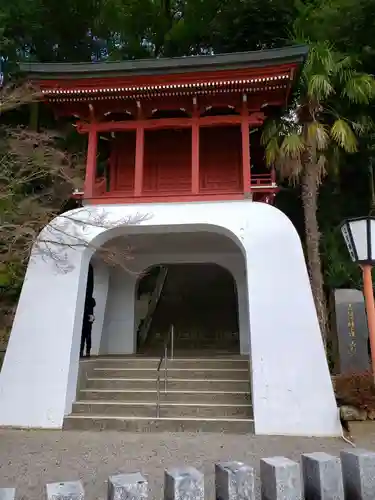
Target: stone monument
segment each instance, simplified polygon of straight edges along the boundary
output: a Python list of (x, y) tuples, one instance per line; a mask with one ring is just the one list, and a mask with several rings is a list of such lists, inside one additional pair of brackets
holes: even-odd
[(362, 292), (354, 289), (337, 289), (334, 293), (339, 357), (340, 373), (344, 374), (367, 371), (370, 367), (370, 359), (368, 347), (368, 331), (366, 313), (364, 299)]

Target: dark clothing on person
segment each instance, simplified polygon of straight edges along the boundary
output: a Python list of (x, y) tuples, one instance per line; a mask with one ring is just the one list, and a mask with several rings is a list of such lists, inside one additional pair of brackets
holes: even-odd
[(86, 348), (86, 354), (89, 358), (91, 351), (91, 346), (92, 342), (91, 341), (92, 325), (94, 320), (93, 317), (94, 310), (96, 303), (95, 299), (91, 296), (87, 296), (85, 303), (83, 321), (81, 341), (80, 352), (80, 356), (83, 357), (85, 346)]
[(92, 296), (86, 298), (84, 312), (84, 318), (88, 318), (93, 315), (95, 306), (96, 306), (96, 302), (94, 298)]
[(81, 342), (80, 353), (80, 357), (83, 357), (85, 346), (86, 348), (86, 355), (89, 357), (91, 353), (91, 341), (92, 327), (92, 323), (88, 321), (87, 321), (83, 323)]

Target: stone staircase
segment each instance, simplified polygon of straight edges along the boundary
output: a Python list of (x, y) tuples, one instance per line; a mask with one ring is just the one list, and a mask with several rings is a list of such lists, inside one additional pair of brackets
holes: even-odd
[(167, 361), (167, 392), (164, 391), (164, 361), (160, 370), (160, 412), (157, 418), (157, 367), (160, 359), (143, 357), (103, 357), (81, 360), (79, 387), (72, 413), (64, 419), (64, 429), (93, 430), (117, 430), (135, 432), (143, 432), (166, 431), (170, 432), (191, 431), (209, 431), (216, 432), (249, 433), (253, 432), (253, 427), (248, 356), (227, 356), (198, 358), (178, 357)]

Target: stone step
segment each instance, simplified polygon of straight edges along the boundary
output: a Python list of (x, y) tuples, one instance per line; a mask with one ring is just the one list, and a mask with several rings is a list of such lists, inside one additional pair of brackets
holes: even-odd
[[(190, 391), (190, 392), (182, 390), (178, 391), (169, 391), (165, 393), (161, 389), (160, 396), (160, 400), (169, 402), (204, 403), (230, 404), (251, 402), (251, 397), (249, 392), (232, 392)], [(154, 403), (157, 398), (157, 394), (156, 390), (124, 390), (102, 389), (82, 389), (79, 394), (79, 400), (134, 401)]]
[[(248, 356), (244, 357), (238, 357), (216, 358), (196, 358), (192, 357), (188, 358), (180, 358), (168, 359), (167, 366), (171, 368), (204, 369), (213, 369), (217, 368), (226, 369), (249, 369), (249, 360)], [(80, 363), (89, 363), (94, 368), (108, 368), (112, 369), (117, 368), (139, 368), (148, 369), (150, 368), (156, 370), (160, 360), (160, 357), (150, 358), (146, 357), (128, 358), (97, 358), (93, 357), (88, 359), (83, 359)], [(164, 360), (162, 365), (164, 367)]]
[[(167, 365), (167, 378), (178, 379), (203, 379), (214, 380), (218, 379), (225, 380), (237, 380), (244, 381), (249, 380), (249, 372), (248, 367), (244, 368), (231, 369), (215, 368), (206, 368), (204, 369), (196, 367), (192, 368), (184, 368)], [(116, 368), (105, 366), (107, 367), (98, 367), (94, 368), (92, 374), (93, 378), (114, 378), (147, 379), (154, 378), (156, 381), (157, 371), (153, 368)], [(164, 378), (165, 372), (165, 367), (161, 367), (159, 374)]]
[[(252, 407), (248, 404), (228, 404), (224, 405), (210, 404), (201, 405), (181, 403), (161, 403), (160, 408), (160, 418), (182, 417), (191, 418), (191, 417), (204, 418), (224, 418), (228, 417), (233, 418), (240, 418), (244, 419), (252, 417)], [(78, 414), (91, 415), (101, 415), (131, 417), (147, 417), (152, 418), (156, 416), (157, 410), (157, 406), (155, 402), (142, 404), (135, 402), (92, 401), (79, 401), (74, 403), (72, 415)]]
[[(167, 382), (167, 390), (192, 390), (215, 391), (248, 392), (250, 389), (250, 380), (217, 379), (213, 380), (207, 379), (177, 379), (168, 377)], [(110, 378), (90, 377), (87, 380), (87, 388), (92, 389), (133, 389), (156, 390), (156, 382), (155, 378), (146, 379), (113, 377)], [(160, 389), (164, 388), (164, 378), (160, 379)]]
[(111, 417), (104, 415), (70, 415), (64, 419), (63, 429), (68, 430), (91, 431), (114, 430), (132, 432), (206, 432), (245, 434), (254, 432), (254, 424), (252, 419), (228, 418), (163, 418), (133, 417), (123, 417), (119, 416)]

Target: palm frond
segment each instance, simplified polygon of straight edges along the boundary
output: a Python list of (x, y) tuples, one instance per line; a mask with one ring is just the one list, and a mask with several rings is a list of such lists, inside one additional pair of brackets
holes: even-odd
[(341, 119), (337, 119), (333, 124), (330, 131), (330, 134), (333, 140), (344, 150), (349, 153), (353, 153), (357, 151), (357, 139), (354, 132), (350, 126), (345, 120)]
[(305, 144), (300, 134), (293, 133), (284, 137), (280, 147), (280, 152), (284, 157), (288, 158), (299, 159), (302, 153), (305, 149)]
[(280, 149), (278, 140), (279, 139), (275, 136), (270, 139), (266, 145), (265, 150), (265, 158), (267, 166), (271, 166), (277, 163), (278, 160), (280, 155)]
[(333, 86), (328, 75), (320, 74), (314, 74), (309, 77), (307, 90), (309, 98), (313, 98), (319, 101), (327, 98), (335, 93), (334, 87)]
[(316, 145), (317, 150), (321, 151), (325, 150), (328, 146), (329, 142), (329, 134), (326, 126), (318, 122), (315, 121), (310, 123), (307, 127), (307, 135), (309, 143), (312, 143)]
[(352, 60), (350, 56), (346, 56), (338, 59), (336, 62), (334, 69), (334, 73), (341, 87), (343, 85), (355, 75), (355, 71)]
[(344, 70), (353, 69), (353, 61), (351, 57), (352, 56), (344, 56), (336, 61), (335, 68), (337, 72)]
[(316, 74), (320, 74), (328, 76), (332, 73), (335, 65), (335, 60), (333, 47), (327, 42), (322, 43), (316, 43), (310, 48), (309, 55), (306, 62), (304, 69), (304, 73), (308, 81), (312, 75)]
[(272, 119), (270, 119), (265, 122), (262, 133), (261, 138), (261, 145), (266, 146), (273, 137), (277, 137), (279, 134), (279, 124), (276, 120)]
[(293, 158), (281, 156), (276, 164), (276, 167), (279, 173), (281, 178), (288, 179), (291, 184), (295, 185), (297, 182), (303, 170), (303, 166), (300, 158)]
[(341, 165), (342, 155), (342, 150), (335, 142), (331, 142), (331, 146), (329, 152), (329, 156), (327, 159), (327, 163), (330, 169), (330, 172), (337, 178), (338, 178), (340, 163)]
[(370, 75), (366, 74), (356, 74), (354, 73), (351, 78), (346, 81), (342, 91), (343, 96), (347, 97), (351, 101), (356, 104), (368, 104), (375, 96), (375, 82), (374, 78)]
[(370, 132), (374, 130), (375, 130), (375, 125), (373, 121), (370, 116), (366, 115), (360, 115), (355, 121), (353, 120), (350, 124), (352, 128), (357, 135), (362, 135)]

